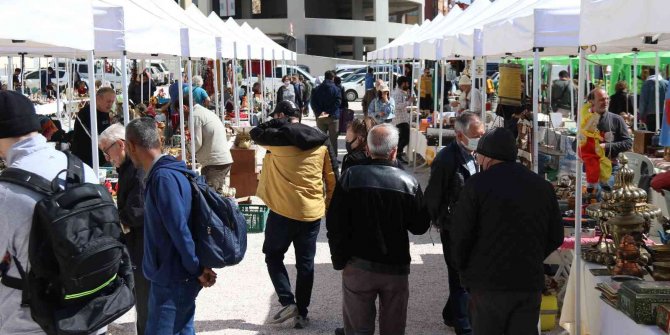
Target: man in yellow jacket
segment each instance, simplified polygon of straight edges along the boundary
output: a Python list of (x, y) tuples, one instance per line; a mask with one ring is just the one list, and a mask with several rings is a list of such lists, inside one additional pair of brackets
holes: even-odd
[[(307, 317), (314, 277), (314, 258), (316, 250), (316, 242), (320, 227), (320, 220), (324, 216), (331, 199), (337, 180), (336, 154), (331, 150), (327, 135), (317, 129), (301, 124), (298, 119), (300, 111), (297, 105), (290, 101), (281, 101), (270, 115), (274, 118), (251, 130), (250, 135), (255, 142), (268, 150), (265, 156), (257, 194), (271, 209), (266, 223), (265, 238), (263, 250), (270, 277), (282, 307), (269, 323), (276, 324), (292, 319), (295, 327), (300, 329), (306, 327), (309, 321)], [(295, 296), (292, 292), (290, 281), (283, 260), (292, 242), (295, 249), (297, 274)]]

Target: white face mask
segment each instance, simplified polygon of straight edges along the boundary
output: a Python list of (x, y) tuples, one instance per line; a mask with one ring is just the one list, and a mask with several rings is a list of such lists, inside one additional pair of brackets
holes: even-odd
[(470, 138), (464, 135), (463, 136), (467, 139), (468, 143), (463, 145), (465, 146), (465, 148), (470, 151), (474, 151), (477, 149), (479, 138)]
[(285, 81), (284, 84), (287, 88), (290, 84), (290, 81)]

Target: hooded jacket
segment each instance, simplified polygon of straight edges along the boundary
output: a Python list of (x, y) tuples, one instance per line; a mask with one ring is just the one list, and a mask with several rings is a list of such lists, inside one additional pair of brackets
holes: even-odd
[(290, 123), (285, 119), (273, 119), (251, 130), (250, 135), (254, 141), (268, 150), (264, 158), (257, 194), (268, 206), (274, 212), (290, 219), (307, 222), (318, 220), (324, 216), (335, 188), (337, 167), (333, 151), (329, 149), (328, 136), (317, 129), (298, 123)]
[[(37, 201), (41, 200), (44, 196), (20, 186), (3, 182), (0, 182), (0, 236), (0, 258), (8, 252), (19, 260), (26, 270), (30, 268), (28, 255), (29, 235), (32, 224), (35, 205)], [(67, 166), (67, 158), (65, 154), (56, 150), (50, 146), (42, 135), (37, 135), (20, 141), (13, 145), (7, 153), (6, 161), (7, 167), (23, 169), (51, 180)], [(22, 291), (0, 285), (0, 334), (43, 334), (41, 327), (32, 320), (30, 307), (21, 307)], [(98, 178), (90, 167), (85, 166), (85, 182), (98, 183)], [(12, 262), (7, 273), (8, 277), (20, 278), (20, 274)]]
[(325, 79), (322, 84), (316, 87), (312, 93), (311, 106), (317, 117), (323, 112), (327, 113), (334, 119), (340, 119), (340, 110), (342, 103), (342, 94), (340, 89), (334, 84), (333, 80)]
[(148, 280), (165, 285), (172, 281), (180, 281), (196, 278), (203, 272), (195, 252), (195, 247), (189, 226), (191, 212), (192, 198), (191, 185), (186, 175), (195, 176), (195, 173), (188, 169), (185, 163), (170, 156), (162, 156), (154, 164), (148, 173), (145, 188), (145, 202), (144, 225), (145, 242), (144, 247), (143, 270), (145, 276)]

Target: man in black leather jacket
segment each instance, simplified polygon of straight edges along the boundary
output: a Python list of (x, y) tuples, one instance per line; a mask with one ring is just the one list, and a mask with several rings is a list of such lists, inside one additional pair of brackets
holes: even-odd
[(397, 154), (398, 130), (390, 124), (377, 125), (370, 131), (367, 141), (372, 160), (368, 164), (350, 167), (342, 177), (336, 188), (327, 215), (328, 240), (335, 270), (342, 270), (343, 290), (343, 316), (346, 334), (374, 333), (375, 323), (375, 301), (379, 295), (381, 312), (379, 321), (381, 334), (403, 334), (405, 330), (409, 292), (408, 281), (410, 262), (408, 231), (417, 235), (425, 233), (429, 227), (429, 216), (423, 204), (421, 187), (413, 176), (393, 166)]
[(483, 171), (468, 179), (454, 208), (450, 233), (452, 264), (460, 272), (462, 284), (470, 293), (470, 315), (473, 334), (537, 334), (537, 321), (540, 313), (541, 293), (544, 287), (543, 260), (563, 243), (563, 226), (556, 196), (551, 184), (516, 161), (517, 149), (514, 137), (508, 129), (497, 128), (485, 134), (480, 140), (477, 147), (477, 160)]
[(484, 127), (476, 113), (464, 112), (457, 117), (455, 122), (456, 140), (440, 151), (436, 158), (431, 166), (431, 174), (426, 191), (425, 201), (433, 223), (439, 226), (445, 261), (447, 265), (449, 288), (449, 297), (442, 311), (443, 322), (447, 325), (455, 328), (456, 334), (471, 334), (471, 329), (468, 314), (468, 293), (461, 284), (459, 274), (450, 260), (449, 230), (451, 223), (451, 215), (463, 185), (478, 169), (473, 154), (479, 139), (485, 132)]

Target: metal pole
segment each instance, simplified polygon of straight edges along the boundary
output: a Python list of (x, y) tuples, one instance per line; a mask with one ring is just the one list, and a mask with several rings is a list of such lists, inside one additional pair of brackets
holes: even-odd
[[(420, 125), (421, 121), (420, 120), (420, 112), (421, 88), (421, 66), (418, 67), (420, 67), (419, 71), (413, 71), (413, 73), (415, 72), (419, 72), (418, 75), (419, 77), (417, 87), (418, 94), (417, 105), (417, 129), (416, 127), (417, 135), (417, 140), (418, 140)], [(415, 146), (413, 152), (413, 171), (417, 170), (416, 169), (416, 159), (417, 153), (416, 151), (417, 147), (417, 143), (415, 143)]]
[(88, 61), (88, 70), (89, 92), (90, 102), (89, 100), (90, 112), (90, 131), (91, 139), (92, 161), (93, 169), (97, 178), (99, 178), (99, 159), (98, 140), (97, 117), (96, 95), (95, 88), (94, 65), (94, 52), (89, 50)]
[(272, 102), (276, 101), (276, 64), (277, 64), (275, 55), (275, 51), (273, 48), (272, 53), (272, 81), (271, 79), (272, 85), (272, 93), (271, 91)]
[(532, 154), (532, 165), (534, 173), (538, 173), (538, 147), (539, 139), (537, 138), (538, 130), (538, 119), (540, 99), (540, 67), (539, 48), (534, 48), (533, 77), (533, 138), (532, 143), (533, 147)]
[(636, 51), (634, 52), (633, 67), (633, 89), (634, 95), (633, 93), (634, 123), (634, 130), (638, 130), (638, 74), (637, 76), (638, 70), (638, 52)]
[(486, 124), (486, 115), (487, 91), (488, 87), (487, 85), (486, 62), (486, 57), (482, 57), (484, 66), (484, 73), (480, 75), (480, 89), (482, 109), (481, 112), (481, 119), (484, 124)]
[(240, 113), (239, 109), (240, 107), (238, 103), (239, 96), (238, 92), (237, 73), (237, 42), (233, 42), (234, 48), (234, 54), (232, 64), (232, 70), (233, 76), (232, 80), (233, 88), (233, 99), (235, 119), (235, 124), (239, 127), (240, 119)]
[(14, 90), (13, 81), (14, 66), (13, 65), (13, 57), (9, 56), (8, 57), (8, 66), (9, 68), (7, 72), (7, 82), (8, 90)]
[(528, 72), (529, 72), (528, 67), (528, 63), (527, 59), (524, 59), (525, 71), (525, 82), (524, 87), (526, 96), (529, 96), (529, 84), (528, 86), (529, 81), (529, 77)]
[(178, 79), (178, 87), (179, 87), (178, 91), (179, 105), (180, 125), (181, 143), (180, 142), (181, 150), (181, 158), (183, 161), (187, 161), (186, 156), (187, 152), (186, 151), (186, 141), (185, 124), (183, 97), (184, 93), (183, 86), (183, 75), (181, 72), (181, 68), (183, 63), (182, 56), (178, 56), (178, 70), (179, 74)]
[[(223, 123), (225, 120), (225, 95), (224, 74), (224, 69), (223, 71), (224, 65), (224, 59), (220, 57), (219, 62), (219, 76), (221, 85), (220, 100), (220, 107), (221, 119)], [(217, 84), (218, 86), (219, 82), (217, 79)]]
[(42, 91), (42, 82), (41, 61), (41, 57), (38, 57), (38, 67), (39, 85), (39, 95), (41, 95)]
[(575, 108), (574, 103), (574, 88), (572, 88), (573, 80), (573, 65), (572, 58), (568, 58), (570, 59), (570, 65), (568, 69), (569, 73), (569, 78), (570, 82), (568, 87), (571, 87), (570, 92), (571, 101), (570, 120), (574, 120), (574, 112)]
[(658, 57), (658, 51), (656, 51), (656, 64), (654, 64), (654, 70), (656, 75), (656, 79), (654, 81), (655, 86), (654, 91), (654, 101), (656, 105), (656, 131), (662, 130), (661, 129), (661, 105), (659, 100), (658, 83), (658, 79), (661, 74), (658, 72), (659, 64), (660, 61)]
[(443, 134), (444, 112), (445, 105), (444, 100), (445, 89), (446, 71), (446, 65), (444, 60), (441, 60), (440, 62), (442, 66), (442, 82), (440, 100), (441, 98), (440, 118), (439, 116), (440, 121), (439, 128), (440, 129), (438, 143), (439, 147), (442, 147), (443, 144), (442, 139)]
[[(581, 335), (581, 283), (581, 262), (581, 243), (575, 243), (574, 249), (575, 255), (573, 259), (574, 267), (575, 282), (578, 283), (575, 287), (575, 335)], [(583, 171), (581, 158), (576, 160), (576, 184), (575, 207), (575, 241), (581, 241), (582, 215), (582, 177)], [(578, 107), (580, 111), (584, 103), (584, 98), (586, 90), (586, 81), (584, 80), (586, 72), (584, 54), (584, 50), (580, 48), (579, 55), (579, 64)], [(582, 113), (578, 113), (577, 132), (579, 134), (581, 123), (583, 117)], [(579, 157), (580, 148), (576, 145), (577, 157)]]
[(128, 98), (128, 86), (127, 63), (127, 53), (124, 49), (121, 60), (122, 88), (121, 86), (123, 99), (122, 103), (124, 123), (127, 126), (130, 121), (129, 109)]
[[(214, 94), (215, 110), (216, 114), (221, 112), (219, 108), (219, 101), (218, 76), (217, 65), (216, 67), (217, 58), (213, 59), (213, 65), (212, 69), (214, 85)], [(219, 114), (223, 116), (223, 113)]]
[(247, 60), (246, 64), (247, 70), (246, 72), (247, 76), (247, 88), (246, 93), (247, 99), (248, 117), (250, 118), (251, 113), (252, 111), (251, 106), (252, 108), (251, 95), (251, 87), (253, 84), (252, 79), (251, 81), (252, 75), (252, 67), (251, 62), (252, 64), (251, 53), (251, 46), (247, 44)]
[(138, 104), (139, 104), (143, 103), (144, 99), (143, 83), (144, 69), (144, 60), (142, 60), (141, 63), (140, 83), (140, 91), (141, 95), (140, 96), (141, 98), (139, 102), (135, 102)]
[(195, 135), (193, 127), (194, 121), (193, 113), (194, 105), (194, 101), (192, 91), (193, 93), (193, 82), (192, 61), (189, 56), (187, 63), (188, 63), (188, 77), (189, 99), (189, 130), (191, 138), (191, 143), (190, 147), (191, 151), (191, 159), (192, 171), (196, 172), (195, 144)]
[(62, 120), (61, 104), (60, 93), (60, 74), (58, 64), (58, 58), (54, 58), (56, 78), (56, 101), (57, 119)]
[[(434, 64), (434, 71), (433, 80), (434, 84), (433, 89), (430, 93), (433, 95), (433, 109), (431, 110), (431, 114), (432, 116), (433, 112), (438, 110), (438, 93), (437, 95), (438, 79), (439, 75), (438, 70), (438, 61), (436, 60)], [(437, 117), (433, 117), (433, 127), (437, 127)], [(435, 94), (432, 93), (435, 92)]]
[(261, 66), (260, 70), (262, 79), (261, 82), (261, 105), (259, 109), (261, 112), (261, 118), (264, 122), (265, 120), (265, 115), (262, 102), (264, 101), (264, 99), (266, 92), (266, 69), (265, 71), (266, 65), (266, 61), (264, 51), (264, 47), (262, 50), (262, 59), (260, 64)]

